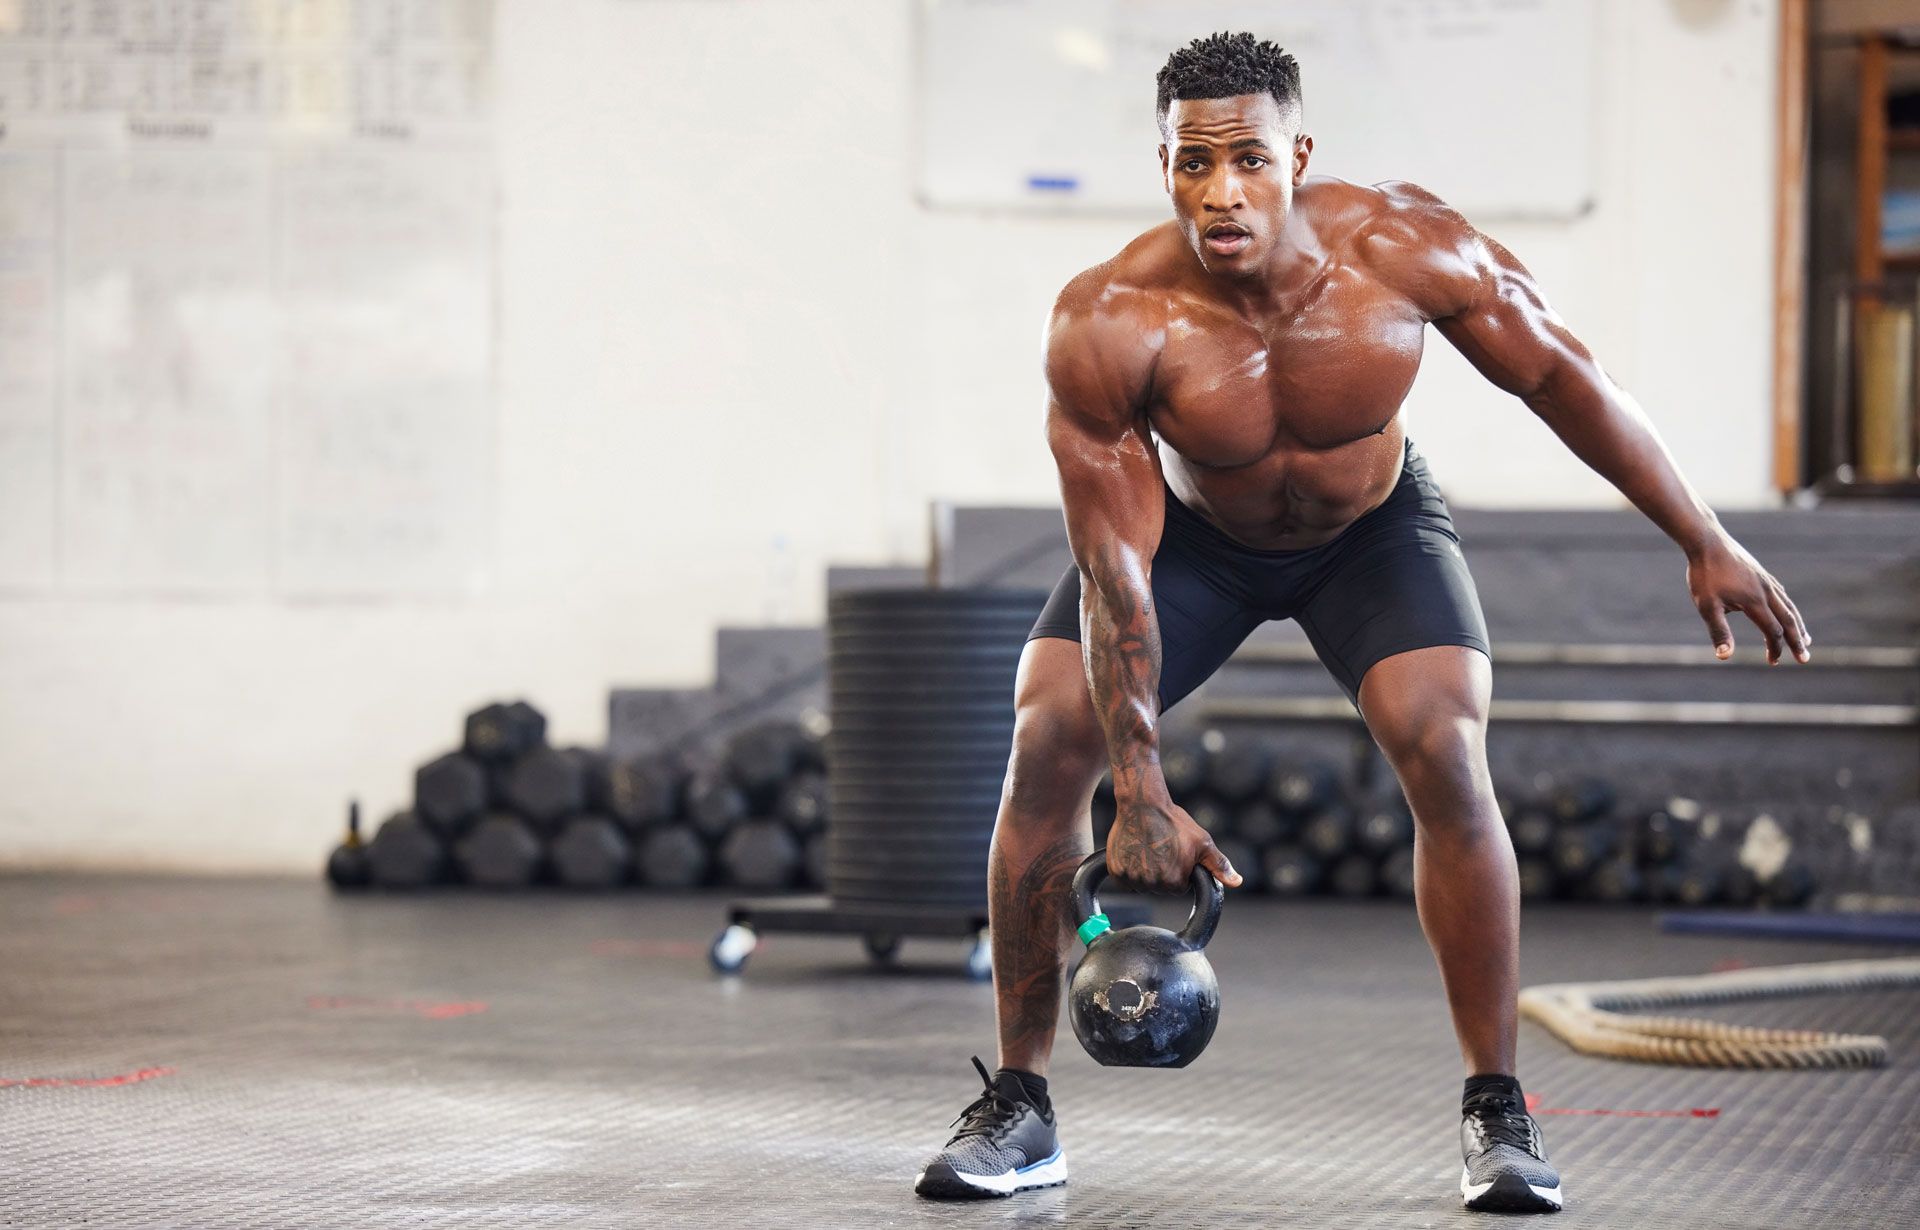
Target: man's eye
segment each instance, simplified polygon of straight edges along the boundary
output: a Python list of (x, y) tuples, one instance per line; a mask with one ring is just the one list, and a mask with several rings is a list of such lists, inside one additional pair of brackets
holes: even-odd
[(1259, 156), (1250, 155), (1243, 161), (1253, 169), (1257, 169), (1262, 166), (1266, 165), (1267, 160)]
[(1194, 172), (1201, 168), (1204, 165), (1198, 159), (1189, 160), (1182, 164), (1183, 171)]

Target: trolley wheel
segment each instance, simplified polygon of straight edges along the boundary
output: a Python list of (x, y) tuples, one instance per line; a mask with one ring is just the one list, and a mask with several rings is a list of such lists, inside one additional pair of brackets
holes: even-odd
[(901, 937), (892, 933), (870, 932), (863, 935), (863, 945), (870, 958), (877, 964), (890, 964), (897, 955), (901, 945)]
[(740, 923), (733, 923), (724, 928), (715, 938), (709, 952), (710, 963), (716, 972), (724, 974), (734, 974), (740, 972), (758, 945), (757, 934), (749, 927)]
[(991, 980), (993, 967), (989, 931), (983, 927), (976, 935), (974, 944), (969, 953), (966, 962), (966, 974), (973, 981), (982, 982)]

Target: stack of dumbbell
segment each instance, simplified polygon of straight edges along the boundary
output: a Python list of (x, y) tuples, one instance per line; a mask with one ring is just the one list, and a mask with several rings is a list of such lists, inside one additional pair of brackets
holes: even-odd
[[(1355, 787), (1329, 762), (1283, 756), (1271, 743), (1214, 729), (1194, 738), (1169, 739), (1160, 760), (1171, 796), (1207, 832), (1244, 878), (1243, 890), (1289, 897), (1320, 894), (1359, 898), (1386, 895), (1408, 899), (1414, 896), (1414, 822), (1410, 808), (1392, 783), (1373, 789)], [(1654, 902), (1690, 905), (1803, 907), (1817, 888), (1806, 858), (1796, 856), (1780, 828), (1761, 817), (1747, 824), (1683, 798), (1640, 812), (1622, 812), (1607, 782), (1586, 778), (1561, 782), (1541, 781), (1526, 793), (1500, 792), (1500, 808), (1516, 850), (1523, 898), (1617, 903)], [(1111, 783), (1103, 781), (1094, 800), (1095, 845), (1104, 845), (1115, 815)]]
[[(805, 724), (773, 721), (750, 726), (730, 738), (717, 762), (694, 771), (686, 781), (681, 819), (660, 829), (642, 855), (643, 865), (653, 860), (647, 879), (660, 886), (687, 887), (716, 882), (756, 891), (776, 891), (797, 886), (824, 888), (828, 797), (823, 742)], [(707, 872), (695, 868), (701, 848), (709, 853)], [(669, 867), (657, 862), (664, 847)]]
[(1650, 808), (1619, 807), (1613, 789), (1604, 781), (1588, 778), (1543, 786), (1524, 796), (1503, 796), (1502, 807), (1519, 864), (1522, 897), (1529, 900), (1563, 899), (1607, 903), (1647, 902), (1683, 906), (1799, 908), (1811, 901), (1818, 887), (1814, 871), (1781, 826), (1765, 815), (1744, 818), (1683, 797)]
[(766, 722), (736, 733), (715, 763), (695, 768), (679, 755), (658, 754), (617, 761), (592, 748), (548, 746), (545, 716), (523, 700), (488, 705), (468, 716), (462, 746), (418, 768), (413, 806), (388, 818), (364, 849), (358, 846), (357, 823), (329, 864), (328, 877), (343, 888), (362, 883), (399, 890), (451, 884), (513, 890), (545, 883), (575, 889), (690, 888), (722, 883), (764, 892), (823, 884), (827, 791), (820, 737), (796, 722)]

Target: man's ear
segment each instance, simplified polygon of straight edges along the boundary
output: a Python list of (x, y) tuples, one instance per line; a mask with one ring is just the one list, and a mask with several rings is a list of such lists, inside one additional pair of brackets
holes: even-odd
[(1313, 139), (1308, 135), (1302, 134), (1295, 139), (1292, 182), (1297, 187), (1304, 178), (1313, 146)]
[(1164, 189), (1171, 195), (1172, 189), (1168, 178), (1169, 162), (1169, 153), (1167, 144), (1163, 142), (1158, 145), (1157, 149)]

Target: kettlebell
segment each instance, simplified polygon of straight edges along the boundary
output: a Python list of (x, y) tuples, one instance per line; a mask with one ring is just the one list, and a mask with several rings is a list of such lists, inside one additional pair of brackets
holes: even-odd
[(1217, 978), (1202, 950), (1214, 934), (1224, 903), (1223, 889), (1207, 867), (1193, 869), (1194, 906), (1184, 929), (1177, 933), (1145, 924), (1113, 929), (1094, 892), (1107, 875), (1105, 849), (1090, 854), (1077, 870), (1071, 888), (1080, 923), (1078, 935), (1088, 949), (1070, 981), (1069, 1010), (1074, 1032), (1089, 1055), (1104, 1066), (1185, 1067), (1203, 1051), (1214, 1032), (1220, 1014)]
[(343, 842), (332, 851), (327, 864), (326, 876), (336, 889), (342, 890), (364, 888), (369, 884), (371, 877), (367, 847), (361, 836), (359, 803), (354, 799), (349, 806), (347, 831)]

